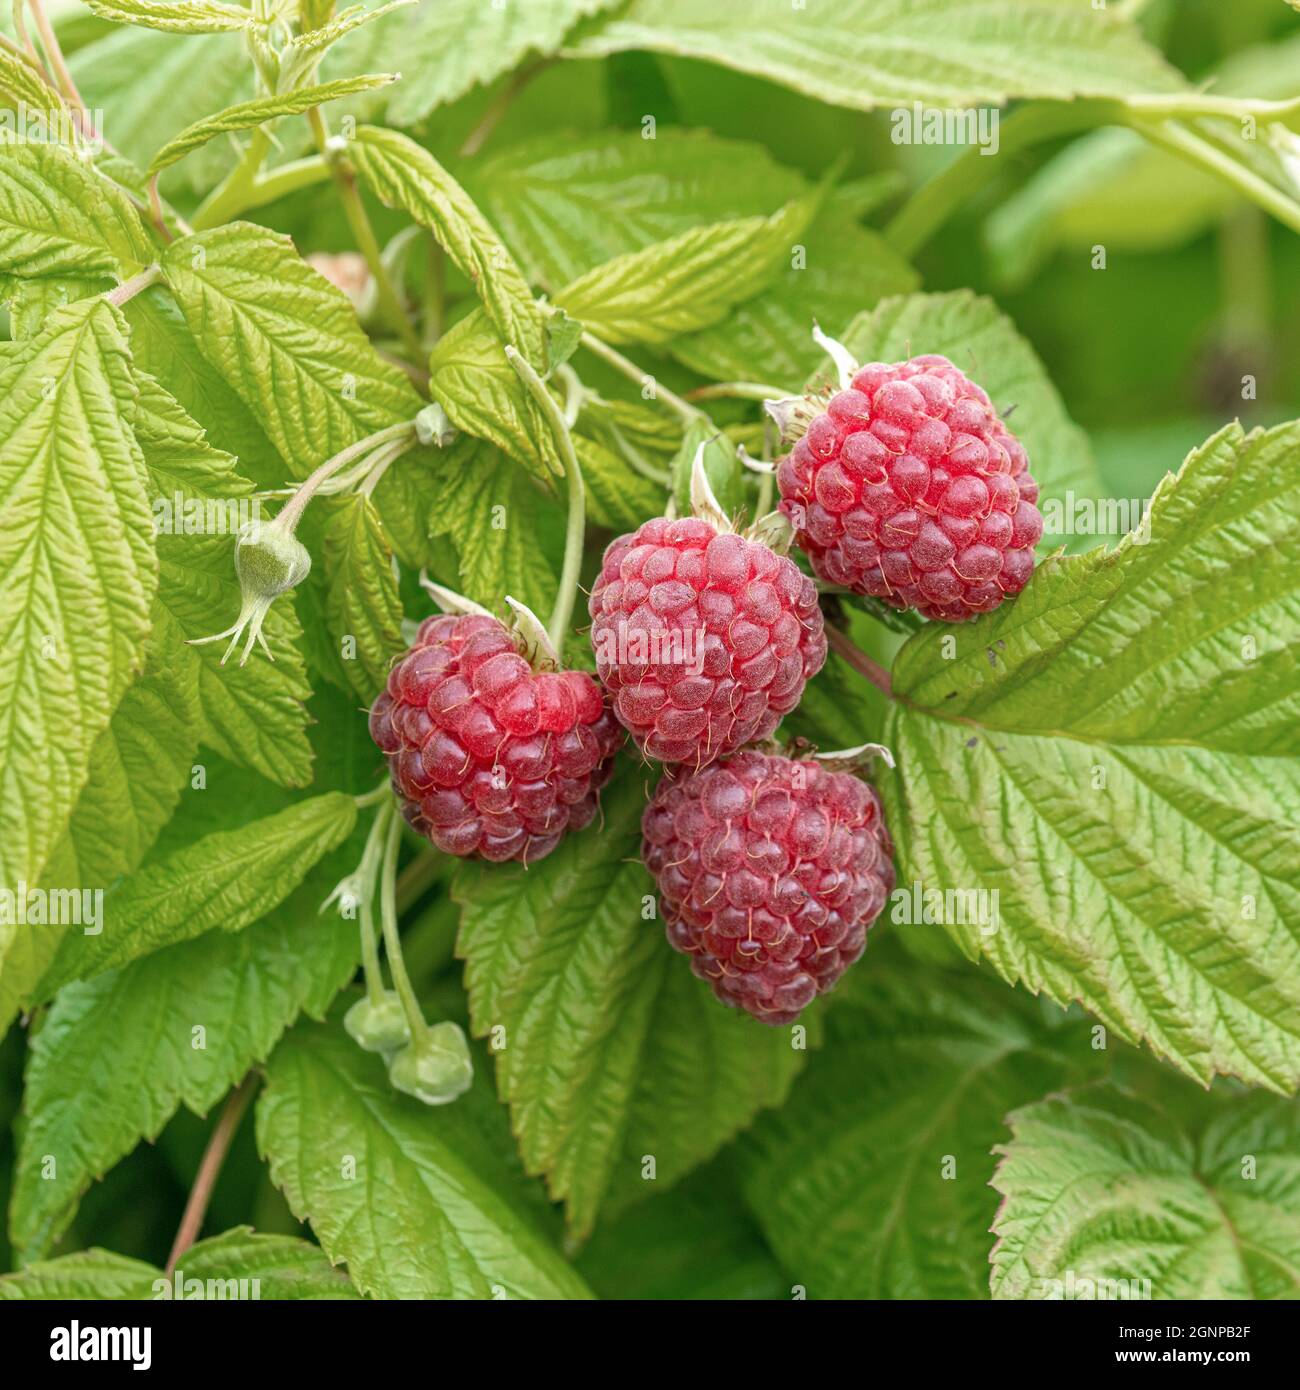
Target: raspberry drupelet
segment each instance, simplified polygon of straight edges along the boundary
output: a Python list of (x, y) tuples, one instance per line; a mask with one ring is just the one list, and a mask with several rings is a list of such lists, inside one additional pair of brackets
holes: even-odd
[(783, 511), (796, 528), (797, 540), (819, 578), (880, 599), (899, 609), (915, 608), (928, 618), (958, 623), (995, 608), (1029, 582), (1043, 525), (1025, 450), (996, 413), (986, 392), (942, 355), (924, 355), (894, 364), (871, 363), (856, 369), (848, 387), (832, 394), (777, 469)]
[(814, 997), (829, 990), (864, 951), (867, 929), (880, 913), (894, 885), (893, 851), (875, 789), (849, 772), (834, 771), (816, 762), (748, 750), (694, 773), (667, 773), (643, 815), (643, 858), (658, 884), (670, 945), (692, 957), (693, 972), (710, 983), (718, 998), (768, 1024), (790, 1024)]
[(452, 855), (531, 864), (552, 852), (567, 830), (583, 829), (596, 815), (599, 791), (612, 771), (613, 757), (624, 737), (595, 680), (583, 671), (533, 671), (504, 624), (488, 614), (431, 616), (421, 624), (414, 644), (396, 664), (370, 712), (370, 734), (388, 759), (393, 785), (410, 825)]
[(798, 703), (806, 683), (824, 664), (827, 646), (815, 585), (791, 560), (760, 541), (720, 529), (714, 522), (698, 517), (656, 518), (610, 544), (590, 596), (591, 636), (599, 674), (610, 694), (615, 713), (648, 757), (697, 768), (768, 735)]

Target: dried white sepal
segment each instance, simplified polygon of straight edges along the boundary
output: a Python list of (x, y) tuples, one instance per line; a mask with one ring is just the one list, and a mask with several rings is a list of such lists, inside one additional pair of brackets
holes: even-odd
[(793, 445), (802, 435), (820, 410), (808, 396), (797, 396), (767, 401), (763, 403), (764, 410), (778, 428), (782, 444)]
[(701, 442), (697, 449), (692, 466), (690, 484), (690, 496), (693, 515), (710, 523), (721, 533), (730, 533), (733, 529), (730, 520), (713, 491), (704, 466), (705, 453), (710, 441)]
[(830, 356), (837, 370), (840, 389), (848, 389), (859, 366), (847, 348), (838, 341), (823, 333), (815, 320), (812, 335), (815, 344)]
[(814, 754), (814, 760), (821, 762), (851, 764), (864, 762), (879, 757), (891, 770), (897, 766), (890, 750), (884, 744), (868, 743), (850, 749)]
[(755, 458), (749, 454), (743, 444), (738, 444), (736, 452), (742, 467), (754, 473), (762, 475), (771, 475), (775, 473), (777, 467), (772, 462)]
[(337, 901), (339, 914), (346, 918), (354, 918), (365, 894), (365, 881), (361, 871), (357, 870), (349, 874), (339, 881), (328, 896), (321, 904), (318, 912), (322, 914)]
[(552, 643), (545, 626), (533, 611), (522, 603), (507, 595), (504, 600), (514, 615), (512, 630), (518, 649), (535, 671), (540, 670), (559, 671), (562, 667), (562, 659)]
[(436, 583), (429, 578), (426, 571), (422, 569), (419, 578), (420, 584), (446, 614), (476, 614), (490, 617), (494, 616), (488, 609)]
[(745, 534), (746, 538), (763, 544), (780, 554), (787, 554), (795, 536), (794, 528), (787, 517), (781, 511), (772, 511), (763, 516), (749, 527)]

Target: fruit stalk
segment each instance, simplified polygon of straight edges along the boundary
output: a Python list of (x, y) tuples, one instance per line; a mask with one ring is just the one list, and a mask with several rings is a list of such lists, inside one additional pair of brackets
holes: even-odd
[(564, 464), (568, 486), (568, 505), (564, 557), (557, 595), (547, 626), (547, 632), (554, 650), (562, 653), (565, 635), (569, 632), (578, 586), (585, 539), (585, 487), (569, 427), (559, 407), (530, 363), (510, 345), (505, 350), (510, 363), (550, 424)]

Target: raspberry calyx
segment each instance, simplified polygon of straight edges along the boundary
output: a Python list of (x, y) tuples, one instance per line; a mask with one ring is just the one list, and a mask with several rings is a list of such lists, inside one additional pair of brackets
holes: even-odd
[(464, 1032), (457, 1023), (446, 1021), (429, 1026), (422, 1037), (412, 1041), (391, 1057), (387, 1066), (390, 1083), (398, 1090), (432, 1106), (447, 1104), (455, 1100), (469, 1088), (473, 1081), (473, 1062)]

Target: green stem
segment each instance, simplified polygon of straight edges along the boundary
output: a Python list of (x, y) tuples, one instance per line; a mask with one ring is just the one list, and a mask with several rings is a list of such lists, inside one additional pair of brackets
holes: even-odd
[(389, 820), (383, 866), (380, 879), (381, 922), (390, 971), (410, 1030), (412, 1045), (418, 1046), (427, 1038), (428, 1029), (405, 966), (398, 927), (395, 897), (395, 886), (402, 821), (401, 815), (393, 814)]
[[(339, 194), (343, 209), (358, 248), (366, 261), (376, 284), (378, 309), (383, 318), (397, 334), (407, 352), (418, 362), (426, 355), (415, 329), (403, 308), (383, 261), (382, 251), (363, 203), (354, 172), (341, 153), (326, 149), (324, 153)], [(319, 118), (314, 125), (319, 139), (325, 128), (317, 110), (312, 113)]]
[(222, 183), (203, 202), (191, 220), (195, 231), (205, 230), (225, 223), (248, 206), (247, 197), (254, 185), (259, 170), (271, 147), (270, 137), (264, 128), (257, 128), (253, 133), (243, 157)]
[[(958, 208), (1005, 167), (998, 157), (990, 157), (973, 146), (922, 185), (896, 214), (885, 230), (884, 236), (897, 251), (909, 260)], [(1012, 154), (1040, 142), (1093, 127), (1115, 119), (1119, 109), (1117, 103), (1084, 100), (1066, 103), (1030, 102), (999, 123), (999, 154)]]
[(390, 782), (386, 779), (371, 791), (357, 796), (353, 799), (359, 811), (372, 807), (382, 805), (384, 801), (390, 794)]
[[(1228, 183), (1295, 231), (1300, 231), (1300, 204), (1210, 141), (1165, 117), (1178, 115), (1243, 114), (1246, 107), (1258, 107), (1260, 115), (1294, 114), (1300, 107), (1300, 98), (1278, 103), (1234, 101), (1193, 96), (1116, 100), (1096, 99), (1059, 102), (1029, 102), (1000, 123), (999, 154), (1013, 154), (1042, 142), (1105, 125), (1117, 125), (1133, 129), (1150, 142), (1185, 159)], [(1003, 167), (998, 160), (972, 147), (920, 187), (885, 228), (885, 237), (899, 253), (910, 260), (948, 218)]]
[(893, 698), (892, 683), (888, 672), (855, 644), (849, 636), (828, 623), (825, 630), (829, 646), (852, 668), (874, 685), (888, 698)]
[(328, 181), (330, 177), (329, 167), (323, 156), (316, 154), (277, 167), (256, 180), (248, 189), (244, 201), (234, 212), (241, 213), (261, 207), (299, 190)]
[[(360, 939), (366, 994), (373, 1006), (381, 1003), (383, 996), (383, 979), (373, 915), (373, 895), (380, 852), (390, 821), (396, 814), (396, 807), (390, 795), (380, 806), (366, 843), (359, 875), (362, 881), (360, 912)], [(386, 785), (382, 790), (389, 791)]]
[(686, 393), (686, 400), (691, 401), (718, 399), (739, 399), (763, 402), (769, 400), (777, 400), (796, 393), (783, 389), (761, 383), (749, 382), (726, 382), (697, 387)]
[(443, 332), (445, 295), (445, 255), (439, 243), (431, 234), (427, 234), (427, 250), (425, 275), (423, 289), (423, 338), (425, 344), (430, 350), (441, 337)]
[(505, 350), (509, 361), (551, 426), (565, 469), (568, 482), (568, 508), (564, 556), (558, 592), (547, 628), (547, 633), (556, 652), (562, 652), (572, 616), (579, 581), (585, 538), (585, 488), (571, 434), (563, 413), (535, 370), (513, 347), (508, 345)]
[(379, 431), (347, 447), (320, 465), (302, 484), (276, 518), (277, 523), (292, 531), (311, 499), (327, 479), (347, 464), (382, 446), (406, 437), (415, 438), (415, 426), (413, 422), (402, 422)]
[(610, 422), (606, 427), (618, 450), (634, 472), (661, 487), (671, 489), (672, 479), (668, 470), (658, 468), (642, 455), (626, 438), (614, 423)]
[(85, 104), (67, 65), (55, 34), (40, 0), (28, 0), (46, 54), (46, 58), (59, 90), (76, 112), (88, 122)]
[(1215, 96), (1205, 93), (1183, 93), (1185, 94), (1136, 95), (1124, 98), (1124, 104), (1136, 117), (1181, 119), (1208, 116), (1240, 120), (1248, 115), (1266, 121), (1284, 121), (1300, 112), (1300, 96), (1280, 101)]
[(654, 381), (654, 398), (662, 401), (672, 409), (688, 424), (708, 419), (705, 413), (687, 402), (664, 386), (635, 363), (589, 332), (583, 332), (580, 344), (639, 387), (648, 379)]
[(108, 302), (119, 308), (140, 293), (159, 281), (162, 277), (161, 267), (155, 264), (128, 280), (123, 282), (104, 296)]
[(520, 92), (542, 71), (555, 60), (542, 59), (519, 68), (488, 106), (480, 120), (460, 148), (459, 157), (467, 160), (478, 154)]
[(407, 866), (400, 874), (396, 886), (396, 903), (399, 916), (405, 914), (441, 876), (445, 867), (444, 856), (436, 850), (426, 846)]
[(1132, 127), (1152, 144), (1176, 154), (1220, 178), (1270, 213), (1293, 231), (1300, 232), (1300, 204), (1208, 140), (1174, 123), (1154, 123), (1136, 120)]
[(28, 33), (24, 16), (25, 0), (12, 0), (12, 16), (15, 32), (21, 46), (31, 64), (45, 80), (53, 84)]

